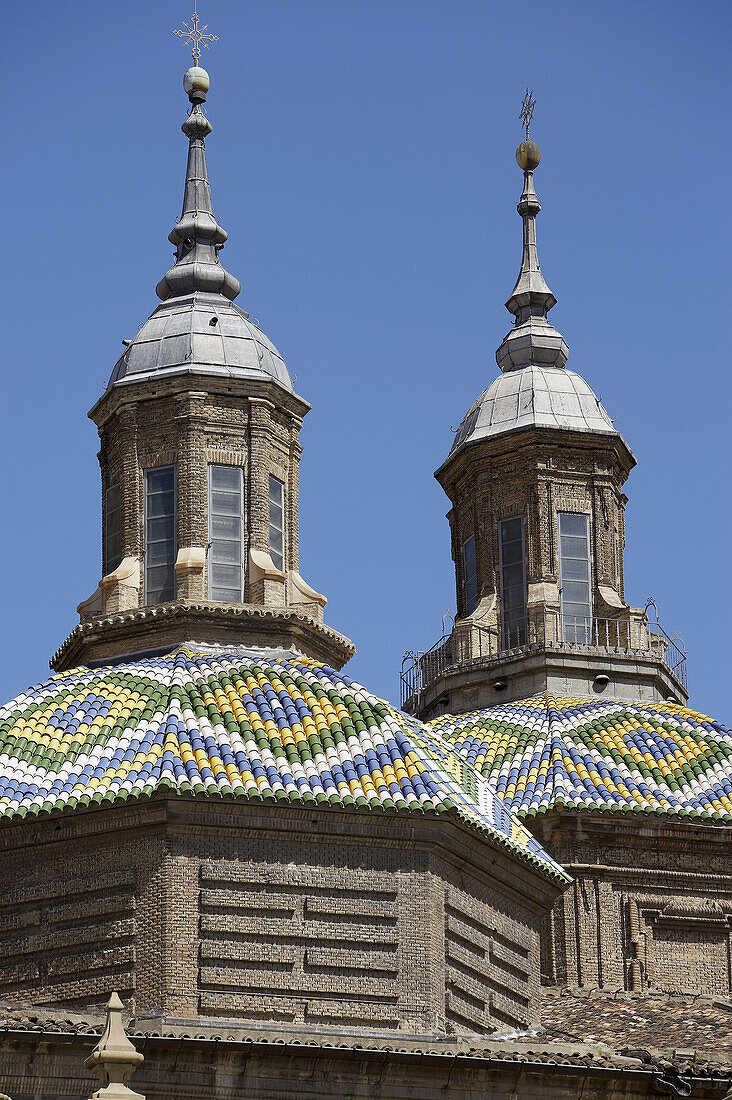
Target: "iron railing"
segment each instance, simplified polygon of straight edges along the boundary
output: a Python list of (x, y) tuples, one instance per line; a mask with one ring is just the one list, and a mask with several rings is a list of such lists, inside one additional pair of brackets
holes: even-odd
[(416, 703), (421, 693), (447, 670), (458, 666), (463, 667), (509, 655), (535, 652), (547, 649), (593, 652), (599, 655), (617, 653), (628, 655), (651, 656), (661, 660), (686, 691), (686, 654), (682, 639), (677, 635), (669, 636), (659, 624), (654, 600), (649, 600), (643, 613), (624, 619), (604, 618), (564, 621), (559, 613), (545, 612), (519, 623), (490, 625), (472, 622), (457, 625), (426, 651), (410, 651), (403, 657), (400, 677), (402, 707), (411, 702)]

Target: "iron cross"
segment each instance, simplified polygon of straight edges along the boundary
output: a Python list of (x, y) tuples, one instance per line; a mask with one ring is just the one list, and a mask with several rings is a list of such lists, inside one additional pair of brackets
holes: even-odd
[(530, 124), (533, 118), (534, 109), (536, 102), (533, 97), (533, 92), (527, 88), (523, 102), (521, 112), (519, 116), (525, 127), (526, 131), (526, 140), (529, 141), (529, 132)]
[(208, 42), (218, 42), (218, 36), (204, 33), (207, 29), (207, 24), (199, 28), (199, 18), (197, 14), (197, 0), (194, 0), (194, 10), (191, 20), (191, 28), (184, 21), (182, 29), (176, 29), (173, 33), (188, 43), (192, 45), (192, 55), (195, 65), (199, 64), (201, 47), (208, 49)]

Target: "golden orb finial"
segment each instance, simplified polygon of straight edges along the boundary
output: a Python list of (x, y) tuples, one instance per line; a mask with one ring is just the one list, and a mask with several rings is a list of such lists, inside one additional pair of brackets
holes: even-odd
[(541, 154), (538, 145), (530, 140), (529, 136), (530, 128), (536, 102), (531, 91), (527, 87), (519, 117), (524, 125), (526, 132), (526, 137), (516, 150), (516, 159), (520, 168), (525, 171), (532, 171), (539, 165)]
[(541, 157), (540, 148), (532, 141), (526, 140), (520, 144), (516, 151), (516, 160), (520, 168), (525, 171), (533, 171), (539, 164)]

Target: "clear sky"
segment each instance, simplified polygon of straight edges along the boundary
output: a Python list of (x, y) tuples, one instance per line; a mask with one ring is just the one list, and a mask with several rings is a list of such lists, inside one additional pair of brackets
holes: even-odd
[[(354, 639), (359, 653), (347, 670), (377, 693), (397, 702), (402, 652), (431, 645), (442, 632), (442, 612), (456, 605), (445, 496), (433, 477), (469, 404), (498, 374), (494, 354), (511, 321), (503, 305), (519, 270), (521, 227), (515, 208), (523, 182), (513, 154), (523, 134), (517, 117), (527, 83), (538, 101), (531, 136), (541, 145), (539, 247), (544, 275), (559, 301), (551, 317), (570, 345), (570, 363), (601, 397), (639, 461), (627, 484), (626, 595), (635, 605), (654, 595), (665, 627), (686, 640), (692, 705), (731, 724), (730, 419), (729, 59), (732, 6), (720, 0), (523, 1), (463, 0), (201, 0), (201, 18), (221, 39), (203, 58), (211, 75), (209, 161), (215, 211), (231, 236), (222, 259), (245, 286), (238, 302), (257, 319), (286, 359), (298, 392), (314, 405), (302, 432), (301, 573), (329, 598), (327, 621)], [(180, 82), (190, 56), (171, 30), (189, 18), (189, 0), (131, 0), (4, 4), (3, 341), (0, 483), (3, 659), (0, 663), (0, 699), (46, 677), (48, 659), (76, 622), (75, 606), (95, 589), (100, 571), (99, 481), (96, 427), (86, 418), (123, 346), (156, 306), (154, 287), (171, 262), (168, 233), (180, 211), (187, 146), (179, 128), (188, 107)]]

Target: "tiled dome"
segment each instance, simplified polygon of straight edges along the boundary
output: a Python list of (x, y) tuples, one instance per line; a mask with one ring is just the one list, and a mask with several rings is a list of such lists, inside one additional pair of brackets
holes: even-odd
[(158, 307), (129, 344), (117, 363), (110, 378), (110, 385), (185, 372), (194, 369), (199, 373), (251, 379), (272, 379), (292, 393), (293, 387), (284, 360), (272, 343), (238, 306), (219, 294), (196, 291), (166, 301)]
[(50, 678), (0, 708), (0, 820), (148, 797), (160, 791), (182, 795), (330, 806), (343, 810), (454, 813), (520, 858), (554, 878), (567, 878), (522, 824), (512, 817), (484, 779), (424, 725), (389, 707), (348, 677), (304, 659), (242, 650), (197, 650), (181, 648), (170, 654), (96, 669), (79, 668)]
[(576, 373), (561, 367), (532, 365), (502, 374), (476, 399), (458, 428), (451, 451), (451, 455), (469, 443), (486, 438), (490, 438), (528, 427), (545, 427), (588, 432), (616, 432), (611, 419), (587, 383)]
[(461, 716), (442, 716), (427, 724), (479, 770), (512, 812), (524, 817), (567, 807), (590, 812), (632, 812), (728, 823), (732, 822), (732, 731), (710, 718), (676, 704), (604, 702), (545, 694)]

